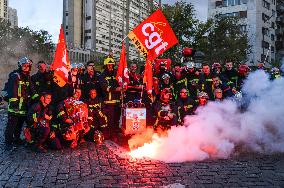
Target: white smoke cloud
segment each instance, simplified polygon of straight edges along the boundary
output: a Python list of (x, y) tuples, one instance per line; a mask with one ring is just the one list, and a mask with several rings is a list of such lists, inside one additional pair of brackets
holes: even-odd
[[(202, 160), (210, 158), (228, 158), (234, 154), (242, 152), (256, 152), (269, 154), (284, 151), (284, 79), (282, 78), (270, 81), (268, 75), (262, 71), (257, 71), (249, 75), (243, 87), (243, 91), (246, 101), (251, 101), (241, 111), (236, 101), (226, 100), (220, 103), (210, 102), (207, 106), (199, 108), (196, 116), (187, 116), (185, 120), (185, 126), (181, 127), (173, 127), (168, 133), (168, 137), (158, 137), (155, 135), (151, 144), (146, 146), (149, 148), (154, 147), (155, 151), (144, 156), (167, 162), (180, 162), (196, 160)], [(142, 147), (132, 153), (134, 155), (144, 153)]]

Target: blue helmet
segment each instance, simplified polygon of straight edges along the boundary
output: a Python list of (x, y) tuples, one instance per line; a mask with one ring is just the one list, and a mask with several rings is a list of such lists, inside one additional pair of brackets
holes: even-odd
[(31, 67), (33, 63), (32, 60), (26, 57), (21, 58), (18, 62), (18, 66), (21, 67), (26, 64), (29, 64)]

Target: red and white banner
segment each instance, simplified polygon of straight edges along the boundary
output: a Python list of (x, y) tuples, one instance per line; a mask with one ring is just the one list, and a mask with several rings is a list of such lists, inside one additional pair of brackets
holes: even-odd
[(122, 42), (122, 49), (121, 51), (119, 64), (118, 66), (116, 78), (119, 83), (119, 84), (122, 88), (123, 85), (127, 85), (129, 82), (129, 78), (127, 66), (126, 53), (124, 45), (124, 42)]
[(70, 63), (68, 55), (68, 52), (66, 48), (66, 44), (64, 34), (62, 24), (61, 26), (58, 43), (57, 46), (53, 63), (51, 64), (51, 68), (54, 72), (54, 81), (61, 87), (65, 86), (65, 85), (68, 81), (68, 74), (70, 67)]
[[(173, 46), (178, 43), (178, 41), (173, 31), (165, 17), (160, 9), (156, 11), (140, 24), (131, 32), (127, 35), (132, 41), (136, 47), (136, 48), (140, 50), (140, 51), (145, 58), (146, 59), (153, 60), (167, 50)], [(151, 55), (150, 59), (147, 57)]]
[(161, 10), (157, 9), (159, 10), (156, 11), (140, 24), (131, 32), (127, 35), (132, 41), (136, 47), (141, 53), (145, 57), (146, 61), (144, 80), (146, 83), (146, 90), (150, 93), (152, 92), (153, 80), (153, 61), (160, 55), (173, 46), (178, 43), (178, 41), (173, 31)]

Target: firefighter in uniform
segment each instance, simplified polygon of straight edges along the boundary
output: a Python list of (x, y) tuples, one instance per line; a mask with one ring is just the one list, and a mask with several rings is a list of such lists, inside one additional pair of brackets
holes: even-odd
[(9, 100), (8, 105), (8, 120), (5, 132), (5, 142), (8, 150), (12, 148), (12, 144), (22, 144), (22, 140), (20, 138), (21, 131), (27, 115), (28, 109), (28, 102), (32, 93), (32, 90), (30, 78), (30, 74), (32, 63), (32, 61), (26, 57), (20, 59), (18, 63), (19, 69), (12, 74), (8, 81), (7, 87), (8, 99)]
[(82, 76), (83, 88), (82, 86), (83, 91), (82, 95), (85, 100), (88, 98), (90, 90), (93, 88), (95, 88), (99, 97), (102, 97), (102, 94), (99, 81), (100, 74), (94, 69), (95, 63), (93, 61), (89, 61), (88, 63), (87, 61), (87, 66), (86, 73)]
[(181, 126), (182, 125), (184, 121), (184, 117), (187, 115), (193, 115), (194, 113), (194, 109), (196, 105), (194, 100), (190, 97), (188, 93), (189, 93), (187, 89), (186, 88), (182, 88), (180, 91), (179, 96), (177, 101), (178, 111), (178, 122)]
[(275, 80), (276, 79), (281, 78), (281, 74), (279, 69), (277, 67), (273, 67), (270, 71), (271, 76), (270, 77), (271, 80)]
[[(71, 111), (74, 106), (70, 106), (69, 100), (70, 101), (75, 101), (75, 103), (83, 103), (80, 101), (81, 95), (81, 88), (76, 88), (73, 96), (68, 98), (60, 103), (57, 108), (58, 110), (57, 117), (60, 124), (60, 129), (63, 140), (61, 140), (71, 148), (73, 148), (77, 147), (78, 143), (79, 142), (83, 142), (84, 140), (84, 134), (85, 134), (90, 130), (89, 126), (83, 125), (84, 129), (74, 128), (75, 124), (76, 126), (78, 122), (78, 120), (72, 118), (70, 113), (67, 111)], [(82, 120), (81, 123), (83, 123)]]
[(199, 91), (202, 91), (207, 93), (209, 97), (210, 100), (214, 100), (213, 87), (213, 78), (212, 80), (213, 75), (211, 73), (210, 68), (208, 64), (203, 64), (202, 69), (202, 74), (200, 74), (199, 82), (198, 86), (199, 84)]
[(177, 99), (180, 91), (182, 88), (186, 88), (187, 84), (187, 80), (184, 73), (181, 68), (181, 64), (176, 64), (174, 68), (173, 81), (173, 90), (174, 98)]
[(87, 140), (89, 140), (101, 143), (103, 141), (104, 137), (101, 137), (101, 140), (97, 140), (95, 139), (100, 133), (104, 133), (107, 126), (108, 121), (106, 116), (102, 110), (102, 107), (103, 103), (102, 99), (97, 96), (97, 90), (95, 89), (91, 89), (89, 93), (89, 99), (85, 101), (88, 106), (88, 121), (90, 126), (90, 130), (86, 135)]
[(189, 95), (190, 95), (192, 99), (196, 100), (197, 98), (198, 90), (199, 76), (199, 72), (195, 69), (194, 65), (195, 66), (193, 62), (189, 62), (185, 64), (186, 70), (186, 74), (187, 84), (187, 88), (189, 91)]
[(82, 80), (79, 73), (79, 64), (75, 63), (72, 63), (71, 66), (71, 70), (69, 74), (68, 83), (68, 95), (69, 97), (73, 96), (73, 94), (77, 88), (83, 89), (82, 88)]
[(113, 58), (109, 57), (104, 60), (104, 63), (105, 69), (102, 73), (100, 77), (101, 88), (105, 95), (104, 98), (104, 111), (107, 116), (108, 120), (108, 126), (106, 129), (105, 135), (106, 139), (112, 138), (115, 142), (117, 139), (117, 134), (121, 132), (119, 126), (119, 120), (121, 112), (120, 105), (120, 101), (122, 88), (120, 87), (118, 82), (116, 79), (116, 71), (114, 68), (115, 62)]
[(171, 101), (172, 97), (172, 93), (170, 89), (168, 88), (164, 88), (166, 89), (163, 89), (160, 96), (160, 100), (155, 103), (154, 106), (154, 114), (156, 118), (156, 121), (154, 125), (154, 129), (157, 130), (167, 130), (171, 128), (171, 126), (173, 126), (177, 125), (177, 108), (175, 104)]
[(171, 81), (171, 76), (169, 74), (165, 73), (162, 77), (161, 81), (160, 79), (159, 82), (159, 90), (161, 91), (166, 88), (169, 88), (173, 93), (173, 85)]
[(27, 116), (28, 122), (28, 127), (32, 136), (31, 140), (29, 141), (34, 141), (34, 145), (36, 150), (39, 152), (47, 152), (47, 151), (44, 146), (47, 144), (50, 144), (51, 148), (56, 149), (61, 149), (61, 145), (59, 139), (56, 137), (55, 132), (51, 132), (50, 123), (53, 117), (52, 115), (53, 111), (51, 106), (49, 105), (51, 101), (51, 94), (47, 93), (42, 93), (40, 97), (40, 101), (36, 103), (30, 108)]
[(225, 67), (225, 71), (223, 71), (222, 75), (223, 75), (222, 77), (227, 85), (231, 87), (233, 90), (233, 88), (237, 88), (237, 83), (238, 75), (237, 71), (233, 68), (233, 62), (229, 61), (227, 63), (226, 61)]
[(212, 79), (213, 79), (213, 92), (214, 94), (215, 92), (214, 90), (217, 89), (221, 89), (222, 91), (223, 96), (224, 98), (231, 97), (235, 94), (233, 93), (231, 88), (220, 80), (219, 76), (215, 75), (214, 75)]
[(34, 92), (32, 98), (33, 100), (38, 101), (39, 99), (39, 95), (44, 92), (46, 92), (50, 93), (52, 88), (52, 76), (50, 72), (48, 72), (46, 63), (43, 61), (39, 61), (37, 65), (38, 71), (37, 73), (31, 76), (31, 80), (34, 90)]
[(205, 92), (202, 91), (198, 93), (198, 98), (197, 103), (198, 101), (198, 106), (196, 107), (202, 106), (206, 106), (208, 102), (209, 98), (208, 94)]
[(236, 89), (237, 91), (241, 91), (242, 87), (244, 83), (244, 81), (247, 77), (247, 76), (249, 73), (249, 67), (245, 64), (241, 64), (240, 66), (239, 64), (238, 70), (237, 85)]
[(130, 65), (129, 78), (129, 82), (127, 86), (126, 95), (126, 100), (125, 102), (133, 101), (134, 103), (134, 100), (141, 100), (142, 84), (141, 85), (140, 74), (139, 76), (136, 72), (137, 68), (137, 64), (133, 63)]

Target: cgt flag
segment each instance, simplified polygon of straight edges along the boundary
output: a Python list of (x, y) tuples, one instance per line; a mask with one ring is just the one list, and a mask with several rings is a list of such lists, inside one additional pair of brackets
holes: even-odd
[(66, 46), (63, 29), (62, 24), (61, 26), (58, 43), (57, 46), (53, 63), (51, 64), (51, 68), (54, 72), (54, 76), (53, 78), (56, 83), (61, 87), (65, 86), (68, 80), (68, 74), (70, 67), (70, 62), (68, 56), (68, 52), (66, 48)]
[(122, 44), (122, 50), (120, 55), (120, 59), (117, 72), (116, 78), (119, 83), (119, 84), (121, 87), (128, 84), (129, 82), (129, 77), (128, 73), (126, 57), (126, 53), (124, 45), (124, 41)]
[[(152, 61), (157, 57), (167, 50), (173, 46), (178, 43), (178, 41), (174, 33), (165, 17), (160, 9), (158, 9), (131, 32), (127, 35), (132, 41), (136, 47), (141, 53), (145, 58)], [(149, 59), (149, 55), (151, 56), (150, 59)]]

